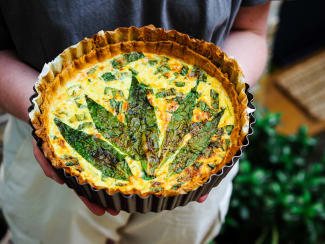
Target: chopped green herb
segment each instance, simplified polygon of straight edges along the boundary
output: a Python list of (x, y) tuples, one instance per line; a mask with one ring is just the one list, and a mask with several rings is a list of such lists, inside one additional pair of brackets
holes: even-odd
[(120, 63), (122, 62), (116, 59), (114, 59), (111, 63), (114, 69), (120, 69), (124, 66)]
[(123, 99), (124, 97), (124, 95), (122, 91), (118, 89), (110, 87), (105, 87), (104, 90), (104, 94), (107, 95), (112, 95), (115, 99), (117, 96), (118, 93)]
[(207, 165), (212, 171), (215, 167), (216, 169), (216, 165), (212, 164), (207, 164)]
[(167, 73), (171, 70), (170, 66), (166, 63), (164, 63), (158, 66), (156, 72), (155, 70), (155, 74), (161, 73), (159, 74), (164, 75)]
[(74, 166), (76, 164), (74, 162), (70, 161), (68, 162), (67, 163), (66, 161), (65, 166)]
[(229, 150), (228, 149), (231, 143), (231, 140), (229, 139), (225, 139), (225, 150)]
[(152, 59), (147, 62), (152, 66), (156, 65), (158, 62), (158, 60), (152, 60)]
[(136, 61), (142, 58), (144, 58), (144, 54), (141, 52), (130, 52), (132, 53), (125, 54), (123, 55), (125, 59), (126, 59), (128, 63)]
[(111, 99), (109, 100), (111, 108), (114, 109), (117, 114), (122, 110), (123, 103), (122, 101), (118, 101), (114, 99)]
[(107, 82), (113, 80), (117, 79), (116, 78), (111, 72), (107, 72), (105, 73), (101, 76), (103, 80)]
[(234, 125), (227, 125), (226, 124), (225, 129), (228, 135), (232, 135), (231, 134), (234, 128)]
[(87, 71), (87, 75), (93, 74), (96, 70), (97, 68), (97, 66), (95, 66), (91, 68)]
[(199, 68), (200, 67), (194, 66), (192, 70), (189, 75), (191, 77), (196, 77), (197, 79), (197, 85), (200, 82), (206, 82), (207, 80), (207, 76), (204, 71)]
[(175, 88), (169, 88), (171, 89), (163, 90), (162, 90), (158, 92), (155, 94), (156, 98), (162, 98), (170, 96), (176, 95), (176, 91)]
[(218, 112), (210, 107), (207, 103), (201, 100), (195, 105), (199, 108), (199, 109), (205, 112), (207, 112), (211, 115), (209, 116), (215, 116)]
[(91, 83), (93, 81), (89, 78), (88, 77), (88, 82)]
[(201, 100), (195, 105), (198, 107), (199, 107), (199, 109), (203, 111), (208, 112), (210, 111), (210, 106), (209, 108), (208, 104)]
[(214, 89), (210, 89), (210, 96), (212, 99), (212, 106), (217, 109), (219, 108), (219, 95)]
[(183, 66), (181, 72), (179, 73), (183, 76), (186, 76), (187, 72), (188, 74), (189, 68), (187, 66)]
[(175, 82), (176, 87), (184, 87), (185, 86), (185, 82)]

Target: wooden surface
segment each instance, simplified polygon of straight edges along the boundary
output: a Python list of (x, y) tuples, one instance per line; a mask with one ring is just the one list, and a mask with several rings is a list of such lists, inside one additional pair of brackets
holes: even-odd
[(262, 79), (260, 83), (260, 87), (259, 91), (255, 95), (255, 100), (257, 104), (261, 104), (265, 106), (272, 112), (280, 112), (282, 115), (282, 123), (277, 129), (280, 133), (289, 134), (295, 133), (300, 126), (305, 125), (309, 126), (309, 134), (313, 135), (317, 134), (322, 131), (325, 131), (325, 121), (321, 121), (313, 118), (301, 107), (294, 102), (291, 98), (278, 88), (275, 84), (275, 76), (280, 74), (278, 73), (274, 75), (267, 75)]
[(314, 55), (283, 71), (274, 77), (277, 85), (287, 94), (298, 104), (304, 108), (310, 115), (319, 120), (325, 120), (325, 50), (324, 50)]

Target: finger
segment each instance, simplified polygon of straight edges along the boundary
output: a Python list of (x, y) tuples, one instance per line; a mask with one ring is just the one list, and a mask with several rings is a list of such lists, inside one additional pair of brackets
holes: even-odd
[(200, 203), (201, 203), (205, 201), (207, 199), (208, 195), (209, 194), (207, 194), (202, 196), (196, 201)]
[(54, 180), (59, 184), (64, 184), (64, 181), (56, 174), (54, 170), (49, 164), (44, 156), (40, 150), (36, 145), (35, 139), (34, 141), (33, 139), (34, 149), (34, 155), (36, 159), (40, 165), (45, 175), (50, 178)]
[(83, 196), (79, 196), (79, 197), (84, 203), (91, 212), (98, 216), (100, 216), (104, 215), (105, 211), (105, 209), (101, 207), (94, 203), (92, 203), (84, 197)]
[(106, 211), (110, 214), (114, 216), (118, 215), (120, 212), (121, 211), (117, 211), (107, 208)]

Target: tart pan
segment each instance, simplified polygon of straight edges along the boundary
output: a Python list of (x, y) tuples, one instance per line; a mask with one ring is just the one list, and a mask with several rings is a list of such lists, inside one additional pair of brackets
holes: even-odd
[[(252, 104), (253, 97), (248, 90), (248, 85), (244, 83), (244, 78), (236, 61), (220, 51), (220, 49), (214, 45), (203, 41), (191, 38), (187, 35), (174, 31), (166, 31), (161, 28), (156, 28), (152, 26), (147, 26), (139, 29), (135, 27), (125, 28), (119, 28), (112, 32), (100, 32), (92, 38), (93, 42), (90, 42), (87, 38), (79, 43), (68, 48), (52, 62), (45, 65), (38, 79), (44, 78), (46, 82), (50, 82), (54, 76), (75, 59), (79, 58), (83, 54), (87, 54), (94, 48), (98, 48), (100, 57), (103, 51), (102, 47), (108, 44), (121, 42), (121, 47), (126, 48), (125, 42), (132, 40), (146, 40), (150, 43), (157, 41), (161, 41), (162, 47), (166, 45), (170, 39), (181, 45), (189, 45), (190, 48), (199, 54), (213, 61), (210, 65), (214, 65), (224, 73), (234, 85), (241, 101), (247, 107), (242, 112), (246, 114), (242, 122), (244, 132), (242, 135), (243, 144), (235, 150), (236, 154), (231, 159), (227, 159), (228, 163), (223, 166), (217, 173), (211, 174), (208, 180), (198, 188), (192, 191), (186, 193), (173, 196), (158, 196), (153, 194), (145, 197), (135, 194), (126, 195), (120, 192), (110, 194), (104, 189), (96, 189), (87, 183), (79, 183), (78, 176), (74, 176), (63, 168), (57, 168), (52, 165), (49, 158), (46, 159), (50, 165), (64, 182), (78, 194), (99, 205), (105, 208), (110, 208), (117, 211), (122, 210), (131, 213), (138, 212), (142, 213), (151, 212), (159, 212), (163, 210), (171, 210), (179, 206), (184, 206), (192, 201), (196, 201), (201, 196), (210, 192), (212, 188), (217, 186), (228, 173), (233, 166), (241, 157), (243, 148), (249, 145), (248, 137), (253, 131), (251, 127), (255, 120), (252, 114), (255, 108)], [(35, 83), (34, 89), (35, 93), (30, 97), (31, 105), (29, 109), (30, 117), (33, 118), (36, 110), (39, 114), (41, 112), (37, 102), (40, 96), (39, 81)], [(32, 134), (36, 141), (39, 148), (44, 153), (42, 146), (45, 142), (37, 134), (36, 129), (30, 119), (30, 123), (33, 129)], [(38, 127), (42, 125), (37, 124)]]
[[(249, 132), (245, 137), (242, 145), (230, 162), (225, 165), (220, 171), (215, 174), (212, 174), (207, 182), (197, 189), (186, 193), (174, 196), (165, 197), (153, 195), (150, 195), (146, 197), (142, 197), (137, 194), (125, 195), (119, 192), (112, 195), (108, 194), (106, 190), (102, 189), (100, 190), (93, 188), (90, 184), (86, 183), (80, 184), (78, 181), (78, 177), (67, 174), (63, 168), (55, 168), (47, 158), (49, 164), (66, 184), (70, 188), (74, 189), (77, 194), (86, 198), (90, 201), (97, 204), (102, 207), (111, 209), (115, 211), (123, 210), (129, 213), (133, 213), (137, 212), (141, 213), (154, 212), (160, 212), (164, 210), (171, 210), (177, 207), (187, 205), (189, 202), (198, 200), (201, 196), (209, 193), (213, 187), (217, 187), (222, 180), (228, 173), (231, 169), (238, 161), (242, 154), (242, 150), (249, 145), (249, 141), (248, 137), (253, 133), (252, 125), (256, 122), (253, 116), (253, 112), (255, 108), (252, 103), (253, 95), (248, 91), (249, 85), (246, 84), (245, 92), (248, 99), (248, 108), (252, 111), (249, 115)], [(35, 133), (35, 129), (30, 121), (30, 124), (33, 129), (32, 134), (35, 139), (40, 150), (43, 152), (42, 147), (42, 140)], [(34, 89), (35, 93), (30, 97), (31, 105), (28, 110), (30, 113), (34, 108), (33, 99), (38, 96), (35, 87)]]

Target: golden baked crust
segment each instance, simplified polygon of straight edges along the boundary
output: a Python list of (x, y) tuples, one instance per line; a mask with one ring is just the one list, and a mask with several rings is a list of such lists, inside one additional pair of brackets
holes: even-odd
[[(113, 31), (100, 32), (89, 39), (87, 38), (75, 45), (67, 49), (50, 64), (45, 66), (35, 87), (39, 95), (33, 101), (35, 108), (30, 114), (31, 121), (35, 129), (35, 134), (43, 140), (42, 148), (45, 155), (52, 163), (56, 167), (64, 168), (67, 173), (78, 177), (80, 183), (86, 182), (98, 189), (106, 189), (110, 195), (120, 190), (123, 194), (138, 194), (142, 196), (153, 194), (167, 196), (183, 193), (196, 189), (209, 179), (210, 175), (219, 171), (226, 163), (230, 162), (232, 158), (240, 148), (243, 140), (248, 131), (248, 126), (247, 99), (245, 92), (245, 85), (243, 81), (243, 76), (236, 61), (227, 57), (220, 49), (213, 44), (203, 41), (189, 38), (189, 36), (173, 30), (169, 31), (151, 26), (139, 28), (135, 27), (125, 28), (119, 28)], [(113, 189), (96, 185), (90, 180), (81, 176), (79, 171), (66, 166), (61, 159), (57, 156), (53, 147), (50, 141), (47, 125), (48, 119), (48, 110), (56, 90), (76, 75), (79, 71), (117, 55), (132, 52), (143, 52), (161, 55), (165, 55), (183, 60), (186, 63), (200, 67), (210, 75), (217, 78), (227, 92), (234, 108), (235, 120), (235, 126), (231, 135), (232, 145), (223, 161), (215, 168), (207, 174), (203, 174), (198, 177), (193, 177), (193, 181), (190, 187), (173, 190), (164, 190), (157, 193), (148, 190), (145, 194), (136, 189), (123, 189), (117, 188)]]

